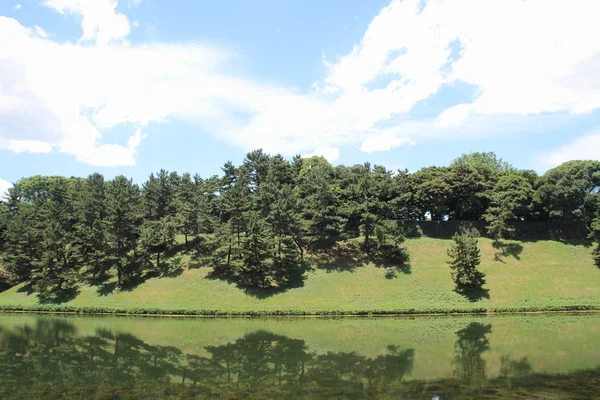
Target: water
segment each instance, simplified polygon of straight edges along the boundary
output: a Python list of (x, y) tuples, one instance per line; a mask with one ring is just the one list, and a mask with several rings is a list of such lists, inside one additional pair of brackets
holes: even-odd
[(155, 398), (186, 399), (292, 399), (425, 399), (494, 398), (587, 399), (600, 398), (600, 314), (475, 317), (433, 317), (342, 319), (191, 319), (128, 317), (93, 317), (22, 314), (0, 314), (0, 399), (151, 399)]

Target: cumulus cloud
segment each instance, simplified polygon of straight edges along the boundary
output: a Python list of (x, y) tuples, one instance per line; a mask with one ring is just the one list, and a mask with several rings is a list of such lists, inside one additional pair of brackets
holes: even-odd
[(125, 15), (116, 12), (117, 0), (47, 0), (43, 3), (48, 7), (52, 8), (63, 14), (73, 14), (81, 19), (81, 25), (83, 32), (81, 39), (83, 41), (94, 41), (100, 45), (105, 45), (111, 42), (124, 39), (130, 33), (130, 27), (128, 19)]
[(414, 145), (417, 143), (415, 141), (409, 138), (401, 138), (396, 136), (390, 132), (382, 132), (382, 133), (372, 136), (368, 138), (362, 143), (361, 150), (365, 152), (387, 151), (394, 148), (404, 145)]
[(42, 38), (46, 38), (49, 36), (48, 35), (44, 29), (37, 25), (35, 25), (32, 27), (26, 28), (26, 31), (29, 36), (37, 36)]
[(595, 160), (600, 160), (600, 154), (597, 149), (600, 149), (600, 131), (579, 137), (569, 144), (562, 146), (548, 152), (536, 155), (533, 158), (534, 165), (542, 170), (553, 168), (567, 161), (576, 160), (586, 160), (590, 159)]
[[(524, 128), (553, 112), (585, 113), (600, 106), (600, 28), (595, 19), (599, 6), (597, 0), (559, 1), (537, 0), (430, 0), (423, 8), (420, 0), (394, 0), (372, 20), (361, 41), (345, 56), (325, 63), (328, 72), (306, 92), (227, 72), (241, 60), (233, 51), (203, 43), (163, 43), (129, 44), (126, 40), (131, 27), (126, 16), (116, 11), (117, 0), (45, 0), (47, 6), (80, 19), (83, 33), (78, 43), (58, 43), (32, 28), (26, 28), (14, 19), (0, 17), (0, 47), (2, 51), (0, 82), (0, 147), (18, 151), (48, 152), (54, 149), (75, 155), (80, 161), (102, 165), (131, 165), (143, 135), (141, 131), (132, 136), (137, 143), (103, 144), (102, 130), (128, 123), (136, 129), (152, 123), (181, 119), (231, 144), (247, 150), (257, 148), (289, 155), (329, 148), (329, 158), (337, 158), (339, 146), (362, 144), (363, 151), (383, 151), (433, 136), (445, 139)], [(472, 103), (453, 105), (434, 118), (412, 121), (408, 114), (416, 104), (458, 81), (477, 86), (479, 95)], [(386, 86), (372, 85), (385, 79)]]
[(0, 200), (4, 198), (5, 198), (6, 195), (8, 191), (12, 186), (12, 184), (6, 180), (0, 179)]
[(443, 111), (438, 117), (435, 124), (440, 127), (451, 127), (460, 126), (468, 117), (472, 111), (474, 105), (470, 104), (458, 104), (460, 105), (453, 106)]
[(316, 149), (312, 152), (307, 154), (302, 155), (303, 158), (307, 158), (315, 156), (321, 156), (331, 163), (335, 162), (339, 157), (339, 149), (334, 147), (321, 147)]

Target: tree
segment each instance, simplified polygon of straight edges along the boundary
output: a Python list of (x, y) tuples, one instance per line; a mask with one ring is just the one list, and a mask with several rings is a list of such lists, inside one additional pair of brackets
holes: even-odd
[(467, 230), (459, 234), (455, 234), (453, 238), (454, 243), (448, 251), (449, 260), (448, 263), (452, 271), (452, 275), (455, 285), (455, 291), (461, 294), (469, 294), (479, 291), (485, 283), (485, 274), (477, 269), (480, 263), (480, 252), (475, 232)]
[(406, 169), (402, 170), (398, 170), (392, 179), (390, 187), (391, 194), (389, 204), (392, 219), (407, 221), (419, 221), (424, 218), (425, 212), (422, 208), (424, 202), (419, 200), (417, 192), (417, 183), (415, 177)]
[(534, 191), (529, 181), (521, 175), (515, 174), (508, 174), (502, 176), (495, 185), (491, 197), (491, 205), (484, 216), (484, 220), (488, 221), (487, 231), (496, 241), (509, 235), (514, 232), (514, 228), (507, 223), (513, 221), (525, 218), (532, 206)]
[(557, 167), (546, 172), (542, 179), (537, 193), (546, 211), (551, 219), (560, 219), (564, 221), (580, 221), (585, 223), (588, 227), (594, 217), (594, 200), (600, 189), (600, 161), (582, 160), (575, 160), (566, 162)]
[(491, 201), (491, 191), (501, 176), (515, 170), (512, 166), (498, 157), (493, 153), (478, 153), (476, 152), (463, 155), (453, 161), (450, 165), (452, 180), (453, 203), (451, 207), (452, 219), (461, 220), (480, 220), (482, 216), (490, 205)]
[(412, 176), (415, 182), (416, 194), (416, 200), (419, 205), (418, 208), (423, 214), (419, 218), (424, 220), (427, 213), (432, 221), (439, 221), (450, 215), (452, 206), (455, 202), (453, 198), (452, 181), (452, 176), (451, 171), (447, 168), (430, 167), (424, 168), (416, 172)]
[(164, 170), (160, 170), (156, 177), (152, 173), (148, 181), (143, 185), (142, 192), (142, 204), (144, 205), (145, 217), (140, 228), (140, 244), (147, 262), (149, 257), (147, 256), (156, 255), (156, 260), (155, 268), (161, 271), (161, 254), (167, 252), (174, 243), (175, 238), (177, 207), (176, 197), (180, 183), (179, 176), (174, 172), (170, 174)]
[(593, 252), (594, 261), (596, 265), (600, 268), (600, 196), (596, 196), (595, 201), (596, 205), (595, 206), (596, 210), (595, 217), (591, 224), (591, 238), (596, 242), (596, 247)]
[(154, 254), (156, 257), (156, 262), (155, 266), (158, 271), (169, 269), (161, 266), (161, 255), (169, 249), (173, 245), (175, 238), (175, 225), (170, 216), (155, 220), (144, 220), (140, 229), (140, 244), (145, 254)]
[(3, 244), (2, 267), (8, 275), (9, 281), (14, 284), (29, 280), (34, 270), (38, 267), (41, 260), (41, 226), (40, 215), (35, 204), (25, 197), (26, 193), (22, 186), (26, 183), (26, 179), (15, 184), (8, 192), (8, 198), (4, 208), (5, 231), (3, 235)]
[(41, 261), (32, 274), (32, 282), (35, 289), (43, 299), (57, 299), (73, 293), (80, 279), (79, 272), (80, 266), (77, 262), (76, 249), (71, 245), (74, 241), (76, 219), (74, 217), (73, 207), (70, 198), (70, 188), (72, 181), (62, 177), (51, 177), (46, 180), (47, 197), (38, 210), (43, 225), (42, 232), (42, 239), (39, 245), (41, 249)]
[(105, 256), (106, 244), (106, 221), (105, 186), (104, 177), (100, 174), (96, 173), (91, 175), (85, 180), (75, 180), (73, 183), (72, 196), (74, 204), (73, 205), (77, 221), (75, 227), (76, 232), (73, 245), (78, 249), (81, 266), (88, 268), (94, 278), (100, 275), (104, 275), (110, 267), (106, 262)]
[(270, 245), (272, 242), (264, 221), (255, 211), (250, 211), (247, 217), (247, 232), (243, 239), (241, 250), (242, 265), (240, 273), (241, 280), (244, 285), (262, 288), (270, 286), (270, 277), (271, 273), (268, 261), (270, 254)]
[(331, 248), (338, 238), (340, 233), (341, 221), (338, 211), (340, 206), (339, 195), (339, 190), (333, 183), (333, 168), (324, 158), (315, 156), (304, 160), (299, 178), (299, 188), (300, 198), (303, 204), (302, 217), (304, 221), (309, 246), (314, 249), (321, 250)]
[(186, 173), (181, 176), (178, 189), (175, 196), (176, 216), (175, 220), (178, 230), (184, 234), (185, 242), (186, 246), (188, 243), (188, 235), (197, 235), (199, 226), (199, 207), (200, 195), (198, 191), (200, 182), (193, 182), (190, 174)]
[(141, 216), (139, 212), (140, 198), (139, 187), (125, 177), (121, 175), (108, 182), (106, 186), (106, 219), (107, 261), (114, 266), (117, 272), (118, 286), (122, 285), (132, 277), (140, 273), (139, 265), (136, 252), (138, 244)]
[(295, 276), (299, 266), (300, 260), (303, 256), (304, 237), (303, 232), (301, 227), (299, 206), (297, 192), (293, 190), (290, 185), (284, 184), (279, 189), (275, 189), (267, 221), (271, 228), (273, 244), (273, 274), (278, 284), (283, 285), (288, 283)]

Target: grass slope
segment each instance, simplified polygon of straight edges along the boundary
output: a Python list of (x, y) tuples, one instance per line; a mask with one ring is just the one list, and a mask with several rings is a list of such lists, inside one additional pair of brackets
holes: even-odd
[(207, 278), (210, 268), (186, 269), (178, 277), (150, 279), (131, 291), (115, 291), (109, 294), (100, 294), (97, 287), (85, 286), (74, 300), (58, 305), (40, 304), (35, 295), (26, 293), (19, 285), (0, 294), (0, 309), (108, 311), (141, 313), (244, 314), (311, 313), (372, 313), (493, 311), (552, 310), (581, 308), (600, 309), (600, 270), (592, 263), (591, 248), (583, 242), (574, 244), (553, 241), (511, 242), (502, 251), (494, 248), (491, 240), (481, 239), (482, 263), (481, 268), (487, 275), (488, 298), (472, 302), (454, 292), (449, 269), (445, 263), (450, 240), (421, 238), (408, 240), (406, 244), (411, 255), (410, 272), (397, 271), (392, 277), (383, 269), (370, 265), (356, 267), (341, 265), (335, 271), (316, 269), (307, 273), (303, 286), (275, 294), (255, 296), (237, 288), (234, 284)]

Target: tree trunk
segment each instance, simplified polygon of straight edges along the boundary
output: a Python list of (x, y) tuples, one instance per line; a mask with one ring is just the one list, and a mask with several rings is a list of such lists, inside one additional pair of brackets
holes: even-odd
[(188, 242), (188, 237), (187, 233), (184, 234), (185, 238), (185, 244), (187, 248)]
[(157, 263), (156, 267), (159, 268), (160, 268), (160, 252), (157, 252)]
[(117, 265), (117, 270), (118, 286), (121, 286), (122, 282), (122, 266), (120, 260), (119, 263)]

